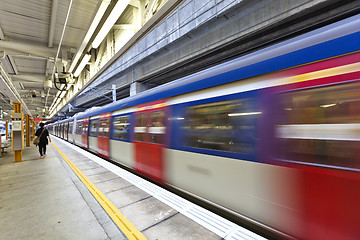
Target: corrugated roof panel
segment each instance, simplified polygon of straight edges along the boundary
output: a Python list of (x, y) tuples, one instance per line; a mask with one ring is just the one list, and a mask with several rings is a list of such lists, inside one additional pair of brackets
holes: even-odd
[(51, 8), (51, 1), (47, 0), (15, 0), (17, 1), (11, 0), (1, 0), (1, 10), (16, 13), (21, 15), (30, 16), (41, 19), (46, 15), (50, 15), (49, 11)]
[(0, 17), (1, 26), (6, 37), (10, 40), (20, 40), (25, 38), (27, 42), (32, 42), (43, 43), (48, 35), (50, 11), (51, 2), (43, 0), (38, 1), (34, 0), (25, 1), (1, 0)]
[(23, 86), (27, 89), (32, 89), (39, 88), (43, 89), (43, 83), (37, 82), (22, 82)]
[(8, 32), (16, 32), (21, 33), (24, 35), (36, 35), (36, 33), (41, 32), (48, 32), (48, 24), (45, 22), (37, 19), (33, 19), (29, 20), (27, 17), (14, 15), (12, 14), (7, 14), (5, 13), (2, 17), (6, 18), (8, 20), (0, 25), (7, 34), (8, 36)]
[[(98, 0), (91, 0), (85, 1), (75, 0), (72, 6), (63, 41), (63, 46), (69, 46), (78, 47), (87, 31), (90, 24), (98, 3)], [(54, 44), (58, 44), (60, 39), (63, 27), (68, 9), (69, 4), (58, 5), (59, 10), (57, 15), (55, 35), (54, 40)]]
[(19, 57), (14, 57), (14, 60), (20, 74), (23, 73), (27, 72), (28, 73), (43, 73), (45, 72), (46, 64), (46, 60), (44, 59), (37, 58), (35, 59)]

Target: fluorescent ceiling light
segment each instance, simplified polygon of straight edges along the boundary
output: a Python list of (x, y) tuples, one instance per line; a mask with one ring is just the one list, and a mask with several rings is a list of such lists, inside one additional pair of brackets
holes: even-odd
[(84, 69), (85, 66), (89, 61), (91, 57), (91, 55), (89, 54), (85, 54), (82, 60), (79, 65), (74, 74), (75, 77), (78, 77), (83, 69)]
[(60, 98), (63, 98), (65, 96), (66, 92), (67, 91), (62, 91), (61, 95), (60, 93)]
[(94, 49), (98, 48), (101, 43), (111, 29), (114, 25), (118, 19), (124, 11), (127, 6), (130, 2), (130, 0), (118, 0), (118, 1), (108, 17), (102, 27), (93, 41), (92, 46)]
[(320, 107), (325, 108), (331, 107), (337, 105), (335, 104), (327, 104), (325, 105), (320, 105)]
[(240, 116), (253, 115), (257, 115), (263, 113), (261, 112), (248, 112), (244, 113), (238, 113), (228, 114), (228, 116), (231, 116), (229, 117), (234, 116)]
[(70, 73), (71, 72), (73, 71), (83, 52), (86, 46), (89, 42), (91, 37), (95, 31), (105, 12), (111, 1), (109, 0), (102, 0), (100, 5), (94, 18), (83, 40), (81, 45), (78, 50), (73, 60), (69, 69)]

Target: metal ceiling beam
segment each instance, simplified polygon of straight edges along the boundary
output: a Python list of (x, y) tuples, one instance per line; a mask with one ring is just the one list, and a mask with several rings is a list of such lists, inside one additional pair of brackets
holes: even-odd
[(53, 47), (53, 43), (55, 31), (56, 21), (58, 5), (58, 0), (53, 0), (52, 3), (52, 8), (50, 24), (49, 37), (48, 43), (48, 47), (51, 48)]
[(5, 40), (5, 36), (1, 27), (0, 28), (0, 40)]
[[(13, 70), (15, 74), (18, 74), (18, 70), (15, 64), (13, 57), (9, 55), (6, 56), (8, 56), (9, 64)], [(5, 36), (1, 27), (0, 28), (0, 40), (5, 40)], [(6, 55), (6, 52), (5, 53)]]
[(56, 55), (56, 49), (52, 49), (50, 48), (32, 44), (22, 43), (23, 42), (8, 41), (0, 40), (0, 50), (4, 50), (5, 51), (22, 53), (26, 55), (32, 55), (47, 58), (54, 58)]
[(138, 0), (131, 0), (129, 4), (130, 5), (137, 8), (140, 8), (140, 1)]
[(20, 95), (13, 84), (10, 78), (6, 72), (3, 67), (3, 65), (0, 61), (0, 86), (1, 92), (7, 96), (10, 100), (11, 102), (22, 103), (23, 112), (32, 116), (32, 115), (26, 104), (22, 99)]

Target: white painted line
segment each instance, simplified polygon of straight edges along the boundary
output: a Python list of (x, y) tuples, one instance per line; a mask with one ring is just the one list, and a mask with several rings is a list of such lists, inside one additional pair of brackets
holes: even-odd
[(265, 238), (231, 222), (224, 218), (219, 216), (172, 193), (125, 170), (95, 155), (59, 138), (56, 138), (65, 144), (112, 172), (146, 192), (194, 221), (226, 240), (264, 240)]

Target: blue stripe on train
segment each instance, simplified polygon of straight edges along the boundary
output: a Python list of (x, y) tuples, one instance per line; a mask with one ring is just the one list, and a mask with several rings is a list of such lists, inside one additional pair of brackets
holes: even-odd
[(237, 69), (214, 76), (193, 82), (157, 93), (134, 99), (129, 98), (126, 102), (120, 100), (118, 104), (110, 104), (107, 108), (106, 106), (83, 115), (82, 118), (114, 111), (120, 109), (174, 96), (181, 94), (211, 87), (219, 85), (268, 73), (283, 69), (292, 67), (344, 54), (360, 50), (360, 32), (354, 33), (312, 46), (289, 53)]

